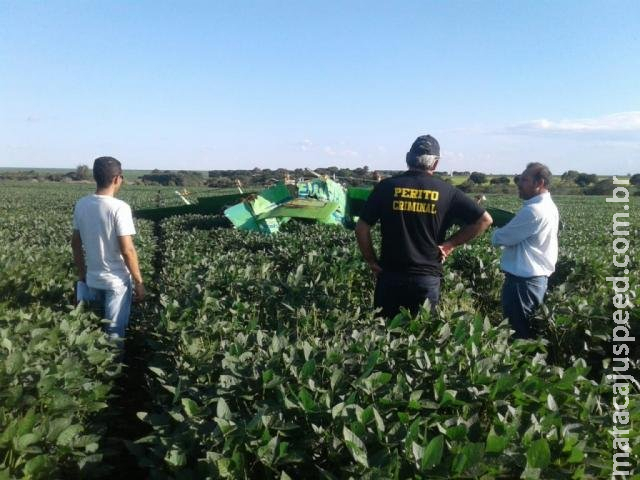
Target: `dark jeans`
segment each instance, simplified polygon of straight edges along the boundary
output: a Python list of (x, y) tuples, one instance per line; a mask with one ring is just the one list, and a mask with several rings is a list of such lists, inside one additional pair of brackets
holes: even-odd
[(414, 275), (383, 271), (378, 277), (374, 295), (374, 307), (382, 307), (382, 315), (387, 318), (393, 318), (399, 311), (400, 307), (405, 307), (413, 314), (417, 313), (427, 297), (430, 301), (432, 314), (434, 312), (440, 296), (440, 285), (441, 279), (439, 276), (427, 275)]
[(511, 326), (515, 331), (514, 338), (532, 338), (534, 337), (530, 322), (537, 308), (542, 304), (543, 298), (547, 289), (547, 282), (548, 278), (545, 276), (538, 276), (526, 278), (522, 277), (518, 277), (505, 272), (505, 280), (502, 291), (502, 304), (504, 316), (509, 319)]

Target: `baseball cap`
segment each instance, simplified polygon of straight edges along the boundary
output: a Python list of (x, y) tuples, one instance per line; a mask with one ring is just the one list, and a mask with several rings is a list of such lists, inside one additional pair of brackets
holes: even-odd
[(440, 149), (438, 141), (430, 135), (424, 135), (418, 137), (413, 143), (409, 152), (409, 155), (414, 158), (424, 155), (431, 155), (440, 156)]

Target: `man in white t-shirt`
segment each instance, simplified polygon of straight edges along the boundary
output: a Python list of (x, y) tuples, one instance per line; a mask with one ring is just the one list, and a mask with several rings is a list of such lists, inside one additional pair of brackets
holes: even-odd
[(73, 233), (71, 242), (75, 264), (78, 276), (78, 301), (97, 302), (103, 311), (103, 317), (110, 322), (105, 328), (110, 337), (123, 339), (129, 320), (132, 298), (136, 301), (142, 301), (145, 295), (145, 290), (139, 267), (137, 254), (132, 237), (136, 233), (129, 205), (115, 197), (123, 183), (121, 163), (113, 157), (101, 157), (94, 160), (93, 175), (97, 185), (96, 193), (82, 198), (76, 204), (73, 217)]
[(493, 245), (504, 247), (501, 259), (501, 269), (506, 274), (502, 292), (502, 303), (504, 316), (508, 318), (515, 333), (514, 338), (530, 338), (534, 337), (530, 322), (537, 308), (542, 302), (547, 289), (548, 277), (554, 272), (558, 254), (558, 242), (559, 214), (548, 190), (551, 178), (550, 170), (542, 163), (530, 163), (517, 180), (519, 195), (524, 201), (523, 206), (509, 223), (503, 227), (495, 230), (492, 236)]

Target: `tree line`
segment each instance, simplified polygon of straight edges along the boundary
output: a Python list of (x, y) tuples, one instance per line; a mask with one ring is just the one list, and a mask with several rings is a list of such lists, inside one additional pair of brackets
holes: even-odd
[[(295, 182), (318, 175), (331, 178), (346, 186), (360, 186), (373, 185), (381, 179), (400, 173), (400, 170), (372, 170), (367, 166), (350, 169), (333, 166), (311, 170), (303, 168), (290, 169), (280, 168), (276, 169), (228, 170), (210, 170), (206, 172), (181, 170), (175, 171), (155, 169), (137, 178), (134, 183), (161, 186), (229, 188), (237, 187), (260, 188), (284, 181)], [(516, 189), (514, 177), (503, 175), (492, 175), (481, 172), (456, 171), (450, 172), (437, 171), (436, 176), (468, 193), (514, 193)], [(553, 180), (552, 189), (555, 193), (600, 195), (610, 193), (612, 186), (612, 179), (600, 179), (598, 175), (573, 170), (569, 170)], [(79, 181), (92, 181), (92, 170), (86, 165), (78, 165), (75, 170), (64, 173), (44, 173), (33, 170), (0, 172), (0, 180), (22, 180), (64, 182)], [(627, 175), (632, 185), (640, 186), (640, 173)], [(460, 182), (461, 177), (467, 177)]]

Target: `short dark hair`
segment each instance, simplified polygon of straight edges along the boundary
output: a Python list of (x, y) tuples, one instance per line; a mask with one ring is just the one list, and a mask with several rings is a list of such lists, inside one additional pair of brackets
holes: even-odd
[(548, 167), (541, 163), (536, 162), (532, 162), (527, 165), (526, 169), (530, 171), (533, 179), (536, 183), (542, 181), (545, 187), (549, 187), (551, 183), (552, 176), (550, 171)]
[(105, 188), (109, 186), (115, 177), (122, 174), (122, 169), (120, 161), (112, 157), (99, 157), (94, 160), (93, 169), (93, 176), (97, 184), (98, 188)]

